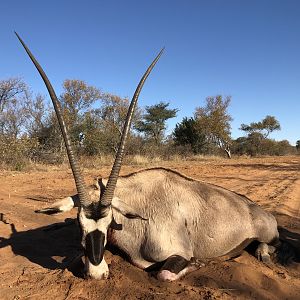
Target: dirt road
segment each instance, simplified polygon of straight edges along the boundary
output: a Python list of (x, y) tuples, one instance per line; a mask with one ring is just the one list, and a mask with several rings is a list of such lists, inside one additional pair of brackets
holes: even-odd
[[(44, 207), (56, 199), (72, 194), (75, 190), (71, 174), (66, 165), (63, 169), (44, 167), (37, 171), (23, 172), (0, 171), (0, 299), (47, 299), (51, 300), (70, 299), (281, 299), (300, 299), (300, 264), (296, 262), (287, 268), (277, 264), (270, 268), (257, 261), (252, 255), (245, 251), (237, 258), (221, 263), (208, 265), (177, 282), (171, 283), (161, 283), (147, 273), (133, 266), (114, 251), (105, 251), (106, 260), (110, 265), (110, 277), (107, 281), (83, 280), (80, 263), (75, 259), (80, 253), (79, 232), (74, 224), (57, 229), (52, 225), (63, 222), (71, 222), (76, 216), (76, 211), (54, 216), (35, 214), (33, 210)], [(300, 249), (300, 157), (279, 157), (273, 158), (189, 161), (173, 162), (163, 162), (158, 165), (171, 168), (196, 179), (216, 184), (247, 196), (275, 215), (282, 229), (280, 233)], [(108, 167), (95, 170), (84, 170), (87, 181), (91, 182), (95, 175), (107, 176), (109, 171)], [(123, 166), (122, 175), (144, 168), (140, 166)]]

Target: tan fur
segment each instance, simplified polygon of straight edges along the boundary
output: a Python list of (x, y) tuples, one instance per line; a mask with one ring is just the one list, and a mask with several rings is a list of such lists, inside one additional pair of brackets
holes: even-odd
[[(147, 267), (156, 262), (162, 261), (173, 255), (179, 255), (189, 260), (193, 257), (206, 259), (221, 257), (229, 257), (238, 253), (253, 240), (265, 243), (269, 243), (278, 238), (277, 223), (273, 216), (246, 197), (218, 186), (198, 181), (166, 168), (154, 168), (139, 171), (125, 176), (119, 177), (112, 202), (113, 216), (116, 222), (123, 225), (123, 230), (117, 231), (109, 229), (108, 242), (115, 245), (128, 254), (134, 264), (142, 268)], [(91, 201), (99, 201), (100, 189), (96, 183), (90, 190)], [(126, 209), (131, 214), (136, 213), (141, 218), (131, 219), (126, 216)], [(69, 199), (77, 200), (76, 195)], [(106, 185), (106, 179), (102, 183)]]
[(178, 254), (188, 259), (192, 257), (205, 258), (212, 258), (226, 255), (243, 245), (245, 241), (255, 240), (268, 243), (278, 237), (277, 226), (275, 218), (246, 197), (217, 186), (194, 180), (179, 173), (165, 168), (153, 168), (144, 170), (119, 178), (115, 195), (127, 204), (140, 215), (149, 220), (131, 220), (116, 212), (114, 215), (117, 222), (123, 224), (123, 231), (115, 232), (114, 236), (117, 244), (134, 259), (148, 262), (165, 260), (170, 255)]

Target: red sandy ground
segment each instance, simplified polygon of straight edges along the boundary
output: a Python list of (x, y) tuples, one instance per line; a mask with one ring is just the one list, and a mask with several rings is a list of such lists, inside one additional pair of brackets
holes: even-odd
[[(58, 198), (74, 193), (74, 185), (70, 170), (65, 167), (61, 169), (55, 168), (45, 168), (38, 171), (22, 172), (0, 171), (0, 212), (3, 218), (0, 224), (0, 299), (56, 299), (228, 299), (300, 299), (300, 264), (296, 262), (286, 268), (276, 263), (272, 268), (265, 266), (246, 251), (239, 257), (229, 261), (211, 264), (191, 273), (178, 282), (168, 283), (159, 282), (147, 273), (133, 266), (116, 252), (105, 251), (106, 260), (110, 265), (110, 277), (107, 281), (83, 280), (79, 264), (72, 259), (80, 252), (77, 226), (72, 225), (54, 230), (44, 231), (52, 224), (64, 222), (66, 218), (75, 218), (76, 210), (62, 215), (50, 216), (34, 213), (34, 210), (44, 207)], [(193, 178), (216, 184), (247, 196), (275, 215), (280, 226), (284, 226), (283, 237), (288, 237), (300, 250), (300, 157), (290, 157), (249, 159), (190, 161), (174, 162), (163, 162), (159, 165), (174, 169)], [(84, 170), (85, 177), (90, 183), (95, 175), (108, 176), (109, 166), (94, 170)], [(141, 169), (141, 166), (123, 166), (122, 175)]]

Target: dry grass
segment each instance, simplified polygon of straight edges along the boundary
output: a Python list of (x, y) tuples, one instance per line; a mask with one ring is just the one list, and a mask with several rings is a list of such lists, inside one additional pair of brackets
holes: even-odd
[[(202, 163), (216, 162), (230, 164), (234, 164), (237, 160), (241, 163), (248, 163), (249, 160), (253, 161), (265, 161), (269, 163), (278, 162), (285, 160), (284, 156), (279, 157), (277, 156), (253, 157), (245, 156), (234, 156), (231, 160), (222, 156), (208, 155), (194, 155), (190, 156), (172, 155), (166, 159), (160, 156), (151, 157), (140, 155), (133, 155), (131, 156), (125, 156), (124, 159), (123, 165), (132, 166), (150, 167), (157, 166), (162, 166), (172, 164), (179, 164), (183, 162), (204, 162)], [(70, 168), (67, 158), (61, 163), (54, 164), (38, 163), (29, 161), (20, 168), (15, 168), (15, 166), (2, 162), (0, 164), (0, 171), (21, 171), (25, 172), (34, 171), (44, 171), (65, 170), (69, 170)], [(112, 167), (114, 160), (114, 155), (101, 155), (103, 156), (87, 157), (81, 157), (79, 161), (81, 168), (86, 169), (98, 169), (104, 167)]]

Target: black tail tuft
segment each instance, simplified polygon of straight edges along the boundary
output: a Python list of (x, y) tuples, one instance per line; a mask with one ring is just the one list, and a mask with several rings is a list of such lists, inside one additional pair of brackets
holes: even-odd
[(41, 213), (49, 215), (56, 214), (62, 212), (59, 208), (52, 207), (54, 208), (48, 208), (37, 210), (35, 210), (35, 213)]

